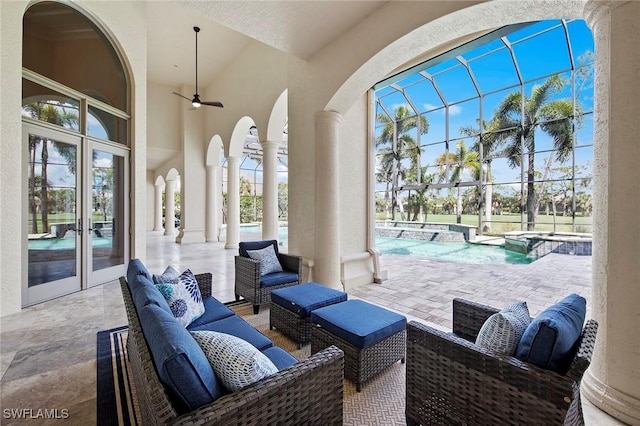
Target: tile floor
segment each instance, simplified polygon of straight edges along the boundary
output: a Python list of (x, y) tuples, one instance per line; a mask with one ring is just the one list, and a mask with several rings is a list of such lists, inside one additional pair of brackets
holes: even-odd
[[(88, 290), (46, 302), (0, 319), (0, 403), (2, 410), (0, 424), (60, 424), (87, 425), (96, 423), (96, 331), (125, 325), (127, 321), (118, 282), (114, 281)], [(554, 301), (571, 292), (577, 292), (589, 299), (591, 295), (591, 257), (549, 255), (529, 265), (470, 265), (399, 256), (381, 256), (382, 267), (388, 271), (389, 279), (381, 284), (371, 284), (349, 289), (350, 297), (358, 297), (402, 313), (408, 317), (446, 328), (451, 327), (451, 300), (455, 297), (462, 297), (499, 307), (516, 300), (527, 300), (532, 316)], [(191, 268), (194, 273), (209, 272), (213, 274), (213, 295), (223, 301), (233, 300), (234, 261), (236, 250), (224, 250), (224, 242), (182, 245), (174, 243), (174, 237), (163, 236), (161, 232), (148, 232), (146, 266), (152, 271), (162, 271), (169, 263), (179, 270)], [(11, 408), (68, 410), (68, 419), (48, 420), (16, 420), (6, 418), (5, 410)], [(588, 425), (620, 425), (589, 404), (585, 402), (585, 414)]]

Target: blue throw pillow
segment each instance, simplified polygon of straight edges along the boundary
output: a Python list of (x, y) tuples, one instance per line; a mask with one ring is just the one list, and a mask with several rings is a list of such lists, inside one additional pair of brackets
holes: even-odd
[(516, 350), (516, 358), (543, 368), (552, 370), (564, 375), (568, 370), (574, 357), (582, 330), (586, 314), (586, 299), (576, 294), (572, 294), (548, 308), (536, 317), (527, 328)]

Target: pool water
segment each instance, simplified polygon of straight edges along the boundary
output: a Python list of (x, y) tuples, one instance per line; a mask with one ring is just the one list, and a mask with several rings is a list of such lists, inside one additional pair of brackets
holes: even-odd
[(431, 259), (463, 263), (478, 264), (528, 264), (534, 261), (525, 255), (508, 251), (502, 247), (486, 245), (452, 242), (437, 242), (384, 237), (376, 237), (376, 248), (383, 254), (404, 255), (422, 257)]
[[(529, 264), (534, 260), (522, 254), (505, 250), (503, 247), (459, 242), (441, 242), (376, 236), (376, 248), (383, 254), (387, 254), (413, 256), (446, 261), (474, 264)], [(241, 225), (241, 232), (257, 237), (261, 236), (261, 225)], [(286, 247), (288, 235), (288, 228), (280, 225), (278, 241), (282, 247)]]
[[(28, 241), (28, 250), (67, 250), (75, 248), (76, 240), (75, 238), (47, 238), (45, 239), (34, 239)], [(108, 237), (98, 237), (94, 236), (92, 239), (92, 247), (95, 248), (112, 247), (112, 238)]]

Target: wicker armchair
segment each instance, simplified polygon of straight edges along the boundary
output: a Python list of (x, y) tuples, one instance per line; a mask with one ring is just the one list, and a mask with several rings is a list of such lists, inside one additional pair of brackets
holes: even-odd
[[(121, 288), (129, 324), (127, 343), (127, 353), (135, 388), (138, 405), (138, 425), (214, 425), (218, 426), (253, 425), (312, 424), (341, 425), (343, 420), (343, 369), (344, 353), (334, 345), (277, 373), (263, 379), (236, 392), (231, 393), (188, 413), (178, 415), (158, 377), (131, 295), (126, 278), (120, 277)], [(212, 274), (195, 275), (203, 297), (211, 296)]]
[(597, 322), (588, 319), (583, 329), (579, 348), (566, 375), (539, 368), (509, 356), (500, 356), (475, 344), (475, 338), (487, 318), (500, 310), (491, 307), (456, 298), (453, 303), (453, 333), (447, 333), (411, 320), (407, 327), (406, 393), (406, 420), (408, 425), (507, 425), (522, 424), (541, 425), (584, 424), (582, 414), (579, 389), (581, 377), (589, 365), (597, 331)]
[[(262, 241), (240, 242), (239, 247), (239, 254), (235, 258), (235, 297), (237, 302), (242, 297), (253, 304), (254, 314), (259, 312), (260, 305), (271, 302), (271, 291), (299, 284), (302, 276), (302, 257), (279, 252), (276, 239)], [(257, 250), (262, 249), (272, 245), (282, 267), (283, 271), (261, 276), (260, 269), (260, 262), (249, 257), (247, 250)]]

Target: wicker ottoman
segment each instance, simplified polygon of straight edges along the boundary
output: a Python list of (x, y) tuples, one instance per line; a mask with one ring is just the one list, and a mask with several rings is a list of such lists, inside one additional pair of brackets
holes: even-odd
[(271, 292), (270, 323), (270, 329), (275, 328), (295, 341), (300, 349), (311, 337), (311, 330), (310, 313), (315, 309), (346, 301), (347, 293), (327, 287), (317, 283), (311, 282), (277, 290)]
[(382, 371), (397, 361), (405, 362), (406, 344), (406, 317), (360, 300), (349, 300), (345, 302), (314, 310), (311, 314), (311, 322), (315, 325), (312, 329), (311, 352), (313, 354), (329, 346), (334, 345), (341, 349), (345, 355), (345, 377), (356, 384), (356, 390), (360, 393), (363, 383), (376, 374)]

